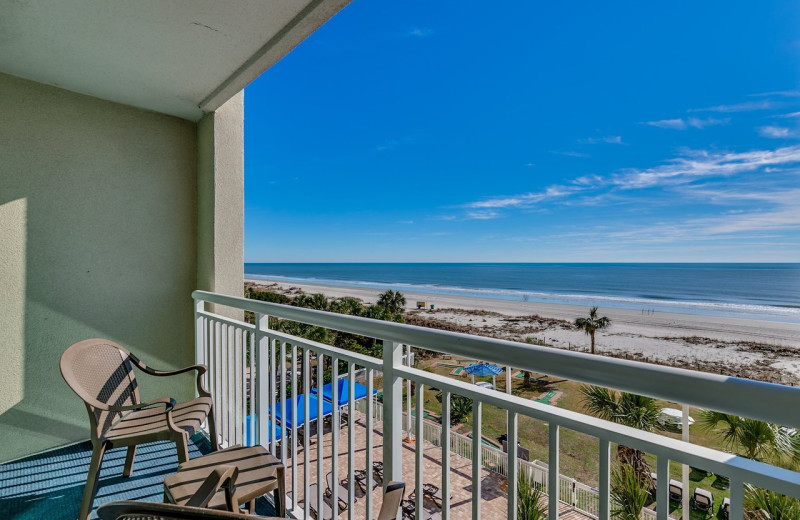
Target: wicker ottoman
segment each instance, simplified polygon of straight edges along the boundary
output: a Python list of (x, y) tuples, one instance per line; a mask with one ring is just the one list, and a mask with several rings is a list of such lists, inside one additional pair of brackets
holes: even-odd
[(206, 508), (237, 511), (242, 504), (248, 504), (248, 511), (254, 513), (255, 498), (274, 490), (276, 516), (285, 518), (285, 468), (277, 458), (271, 455), (262, 446), (244, 447), (236, 445), (180, 464), (176, 473), (165, 478), (164, 485), (164, 501), (184, 506), (200, 491), (206, 479), (220, 467), (237, 467), (238, 474), (230, 491), (233, 497), (233, 504), (222, 489), (217, 492), (202, 505)]

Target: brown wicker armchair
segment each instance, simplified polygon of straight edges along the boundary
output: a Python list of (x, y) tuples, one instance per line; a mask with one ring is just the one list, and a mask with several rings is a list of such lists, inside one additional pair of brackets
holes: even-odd
[[(171, 371), (160, 371), (152, 369), (121, 346), (104, 339), (90, 339), (73, 344), (62, 355), (60, 365), (62, 375), (69, 386), (85, 403), (89, 416), (93, 451), (79, 515), (80, 520), (88, 518), (97, 487), (97, 481), (103, 456), (107, 449), (128, 446), (123, 476), (131, 476), (137, 444), (171, 439), (176, 444), (179, 463), (188, 460), (188, 438), (207, 418), (213, 451), (218, 449), (211, 395), (202, 385), (201, 378), (208, 368), (202, 364)], [(141, 404), (133, 366), (152, 376), (170, 376), (192, 371), (197, 372), (197, 390), (199, 397), (180, 404), (171, 398), (162, 398)]]

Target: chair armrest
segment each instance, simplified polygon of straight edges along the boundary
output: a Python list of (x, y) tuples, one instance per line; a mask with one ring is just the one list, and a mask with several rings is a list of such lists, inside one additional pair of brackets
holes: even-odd
[(235, 466), (216, 466), (202, 484), (198, 490), (186, 503), (187, 506), (200, 507), (206, 507), (215, 494), (221, 490), (225, 491), (226, 504), (229, 510), (234, 511), (238, 510), (238, 501), (235, 497), (235, 483), (238, 476), (238, 468)]
[(173, 398), (160, 398), (148, 402), (122, 406), (108, 405), (104, 407), (105, 410), (114, 412), (135, 411), (150, 408), (157, 406), (165, 406), (165, 411), (171, 411), (174, 407), (177, 401)]
[(207, 371), (207, 366), (203, 364), (198, 364), (189, 366), (179, 369), (167, 371), (156, 370), (148, 366), (136, 356), (131, 353), (129, 355), (133, 364), (147, 374), (158, 377), (178, 375), (192, 371), (197, 371), (196, 380), (197, 390), (199, 395), (206, 397), (210, 397), (210, 393), (204, 388), (202, 381), (202, 377)]

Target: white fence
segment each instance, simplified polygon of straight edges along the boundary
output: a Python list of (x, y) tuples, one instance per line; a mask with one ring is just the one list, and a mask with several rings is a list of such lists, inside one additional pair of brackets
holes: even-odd
[[(387, 480), (401, 480), (403, 383), (410, 380), (420, 390), (435, 387), (442, 391), (442, 430), (426, 430), (426, 420), (412, 425), (416, 440), (414, 481), (410, 488), (423, 489), (423, 438), (442, 446), (441, 489), (450, 489), (450, 452), (461, 454), (471, 460), (472, 520), (481, 518), (481, 469), (486, 465), (508, 476), (508, 519), (517, 518), (516, 495), (518, 471), (533, 471), (549, 489), (560, 490), (548, 495), (549, 519), (557, 520), (560, 502), (570, 503), (602, 520), (610, 520), (611, 443), (619, 443), (655, 455), (658, 475), (668, 475), (670, 461), (702, 468), (730, 478), (730, 520), (742, 520), (745, 483), (795, 497), (800, 496), (800, 473), (499, 392), (402, 365), (403, 344), (527, 370), (761, 420), (790, 427), (800, 428), (800, 388), (784, 386), (482, 337), (195, 291), (196, 360), (210, 366), (204, 381), (214, 397), (219, 440), (224, 444), (255, 442), (267, 447), (291, 469), (297, 459), (298, 442), (276, 442), (302, 432), (304, 482), (298, 482), (294, 470), (288, 487), (292, 497), (306, 497), (303, 509), (295, 512), (309, 518), (310, 485), (315, 483), (318, 503), (324, 500), (325, 477), (322, 464), (317, 464), (315, 476), (309, 464), (312, 430), (308, 420), (296, 426), (281, 418), (297, 417), (298, 404), (310, 412), (312, 381), (323, 382), (324, 367), (330, 366), (336, 381), (342, 362), (350, 379), (348, 406), (353, 407), (355, 371), (364, 368), (368, 395), (372, 394), (375, 372), (382, 372), (384, 404), (377, 419), (383, 421), (383, 472)], [(503, 454), (450, 431), (450, 399), (454, 394), (472, 400), (473, 439), (481, 439), (481, 406), (490, 405), (508, 411), (508, 446), (517, 446), (519, 416), (527, 416), (548, 423), (548, 466), (520, 464), (515, 450)], [(598, 438), (599, 483), (597, 492), (559, 474), (560, 434), (562, 427)], [(377, 339), (383, 344), (383, 359), (366, 356), (269, 329), (269, 316)], [(349, 415), (347, 467), (339, 472), (339, 456), (332, 457), (334, 480), (344, 476), (354, 483), (353, 413)], [(668, 478), (657, 481), (655, 520), (668, 520)], [(255, 313), (254, 325), (231, 319), (207, 308), (207, 304)], [(373, 399), (366, 399), (367, 432), (374, 427)], [(372, 436), (366, 436), (366, 468), (373, 466)], [(442, 520), (450, 520), (450, 495), (443, 493)], [(372, 494), (366, 493), (366, 520), (372, 520)], [(317, 436), (316, 460), (324, 458), (324, 442)], [(422, 493), (417, 493), (417, 519), (423, 513)], [(288, 384), (301, 399), (286, 400)], [(333, 446), (339, 446), (339, 428), (332, 428)], [(354, 486), (350, 486), (345, 502), (354, 504)], [(313, 401), (318, 415), (323, 416), (323, 400)], [(339, 407), (333, 407), (333, 424), (338, 424)], [(334, 485), (332, 503), (337, 504), (339, 489)], [(417, 417), (423, 414), (422, 403), (416, 402)], [(372, 486), (372, 472), (367, 471), (367, 487)], [(348, 520), (355, 519), (352, 506), (347, 511)], [(248, 399), (247, 380), (254, 390)], [(294, 369), (300, 362), (302, 378)], [(332, 401), (338, 400), (336, 384)]]

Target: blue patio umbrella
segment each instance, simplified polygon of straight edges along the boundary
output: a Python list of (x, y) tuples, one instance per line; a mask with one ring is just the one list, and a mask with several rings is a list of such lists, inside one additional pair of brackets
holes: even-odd
[[(305, 394), (300, 394), (295, 397), (297, 401), (297, 417), (296, 422), (292, 416), (292, 398), (286, 399), (286, 417), (284, 421), (281, 415), (282, 409), (281, 403), (276, 403), (276, 415), (277, 419), (286, 424), (288, 429), (303, 426), (306, 420), (313, 421), (317, 419), (318, 411), (318, 400), (316, 395), (309, 394), (309, 409), (307, 414), (305, 408)], [(332, 411), (332, 405), (323, 399), (323, 416), (331, 415)]]
[(498, 375), (503, 372), (503, 369), (495, 365), (486, 363), (474, 363), (466, 366), (465, 371), (469, 374), (474, 376), (485, 377), (490, 377)]
[[(342, 407), (348, 405), (349, 401), (349, 380), (346, 378), (338, 380), (338, 407)], [(366, 398), (367, 394), (367, 388), (365, 385), (355, 382), (353, 400), (355, 401)], [(324, 400), (332, 402), (333, 400), (332, 383), (328, 383), (323, 386), (322, 391), (322, 395)], [(318, 390), (317, 388), (312, 388), (312, 393), (316, 394)], [(373, 389), (373, 395), (377, 394), (377, 389)]]
[[(480, 377), (494, 377), (503, 372), (503, 369), (495, 365), (491, 364), (478, 362), (478, 363), (469, 364), (464, 368), (465, 372), (471, 375), (473, 384), (474, 384), (474, 378), (476, 375)], [(497, 385), (493, 383), (493, 387)]]

